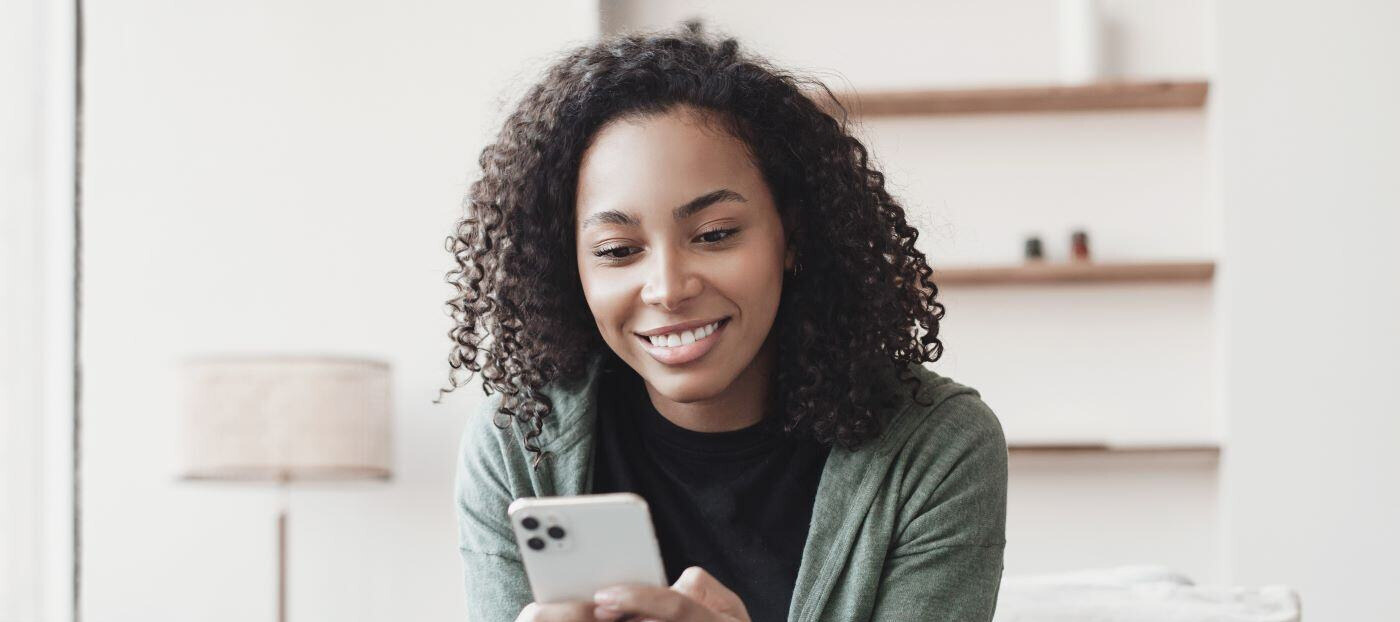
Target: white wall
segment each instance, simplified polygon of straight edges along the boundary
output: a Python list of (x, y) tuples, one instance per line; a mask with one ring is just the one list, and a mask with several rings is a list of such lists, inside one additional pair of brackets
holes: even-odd
[[(938, 266), (1020, 262), (1024, 235), (1040, 234), (1052, 261), (1066, 258), (1072, 229), (1087, 227), (1094, 257), (1106, 260), (1212, 259), (1218, 251), (1218, 207), (1212, 198), (1209, 106), (1205, 109), (880, 118), (866, 119), (858, 130), (921, 234), (918, 245)], [(1162, 443), (1211, 441), (1221, 435), (1214, 289), (1208, 284), (943, 288), (945, 356), (932, 369), (978, 389), (1001, 419), (1011, 442), (1097, 441)], [(836, 89), (1055, 83), (1059, 76), (1058, 2), (929, 2), (801, 2), (800, 27), (773, 27), (794, 20), (792, 2), (604, 0), (602, 17), (607, 30), (667, 27), (693, 15), (781, 65), (816, 75)], [(1028, 457), (1016, 454), (1010, 464), (1007, 573), (1022, 574), (1137, 563), (1165, 563), (1203, 583), (1222, 582), (1217, 465), (1210, 460), (1134, 456)], [(1143, 79), (1208, 78), (1212, 70), (1211, 12), (1205, 0), (1186, 2), (1104, 2), (1105, 16), (1121, 33), (1109, 54), (1118, 76)]]
[(292, 492), (289, 617), (295, 620), (461, 620), (465, 610), (451, 498), (452, 465), (461, 424), (480, 396), (463, 389), (440, 406), (430, 404), (445, 377), (450, 321), (441, 310), (452, 289), (442, 280), (452, 258), (443, 248), (480, 151), (500, 114), (495, 105), (547, 55), (588, 39), (596, 27), (596, 9), (590, 2), (241, 2), (122, 0), (87, 4), (85, 243), (82, 612), (85, 622), (140, 620), (271, 620), (275, 614), (274, 496), (270, 488), (176, 483), (174, 361), (198, 352), (328, 352), (380, 357), (394, 364), (396, 474), (392, 483), (315, 487)]
[(0, 0), (0, 622), (71, 620), (73, 593), (73, 474), (74, 298), (73, 294), (74, 240), (74, 18), (72, 4), (29, 0)]
[(1225, 221), (1221, 284), (1231, 447), (1223, 466), (1223, 487), (1230, 504), (1226, 523), (1232, 576), (1245, 583), (1285, 582), (1301, 589), (1306, 620), (1389, 620), (1400, 610), (1395, 561), (1400, 555), (1400, 406), (1395, 389), (1400, 367), (1400, 248), (1394, 241), (1400, 226), (1400, 42), (1394, 36), (1400, 5), (1383, 1), (1289, 3), (1237, 0), (1218, 5), (1220, 145)]
[(36, 91), (43, 78), (38, 73), (39, 38), (30, 25), (36, 20), (34, 4), (29, 2), (0, 3), (0, 130), (0, 244), (0, 622), (38, 617), (36, 569), (39, 557), (34, 536), (38, 533), (40, 516), (35, 510), (39, 496), (38, 456), (30, 449), (41, 436), (37, 429), (41, 400), (30, 359), (43, 351), (33, 327), (40, 317), (40, 307), (22, 303), (42, 290), (40, 254), (35, 234), (41, 231), (40, 191), (37, 185), (40, 137), (36, 121), (41, 118)]

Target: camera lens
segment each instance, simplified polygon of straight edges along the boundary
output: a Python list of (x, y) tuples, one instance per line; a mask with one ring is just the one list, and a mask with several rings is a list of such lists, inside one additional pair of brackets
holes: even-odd
[(521, 521), (521, 525), (528, 530), (533, 530), (539, 527), (539, 522), (536, 518), (532, 517), (526, 517)]
[(537, 537), (531, 537), (527, 542), (528, 546), (532, 549), (537, 551), (545, 548), (545, 542), (541, 539)]
[(556, 526), (551, 526), (547, 531), (549, 536), (555, 539), (560, 539), (564, 538), (565, 534), (565, 530), (560, 527)]

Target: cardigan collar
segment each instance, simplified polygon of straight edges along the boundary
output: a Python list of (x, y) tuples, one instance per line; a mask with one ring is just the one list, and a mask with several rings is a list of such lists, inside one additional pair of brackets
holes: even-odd
[[(597, 409), (599, 377), (606, 368), (609, 357), (616, 357), (607, 351), (595, 351), (587, 355), (583, 373), (573, 377), (562, 379), (545, 387), (542, 392), (552, 400), (553, 412), (546, 419), (541, 432), (541, 450), (553, 452), (567, 452), (586, 436), (591, 436)], [(935, 403), (958, 391), (962, 386), (919, 365), (911, 365), (910, 368), (922, 383), (919, 393), (920, 401)], [(901, 390), (893, 415), (885, 423), (892, 426), (917, 402)], [(883, 453), (896, 447), (898, 438), (883, 433), (879, 438), (869, 444), (873, 450)], [(908, 386), (891, 375), (887, 378), (890, 386), (902, 388)]]

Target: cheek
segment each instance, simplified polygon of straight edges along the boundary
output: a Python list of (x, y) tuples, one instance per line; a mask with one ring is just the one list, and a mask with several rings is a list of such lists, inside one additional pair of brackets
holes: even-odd
[(764, 312), (768, 307), (776, 308), (781, 292), (783, 267), (781, 254), (775, 254), (768, 248), (755, 245), (739, 253), (734, 253), (726, 257), (724, 261), (716, 265), (716, 270), (712, 275), (712, 282), (724, 284), (722, 288), (729, 297), (752, 313)]
[(629, 296), (632, 288), (627, 278), (617, 274), (610, 275), (590, 268), (583, 268), (580, 272), (581, 283), (587, 303), (601, 332), (606, 336), (610, 335), (624, 318), (629, 304)]

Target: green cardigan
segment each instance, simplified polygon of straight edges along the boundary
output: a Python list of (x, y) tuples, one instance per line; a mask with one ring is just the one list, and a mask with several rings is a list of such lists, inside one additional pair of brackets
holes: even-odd
[[(792, 621), (841, 620), (992, 620), (1003, 570), (1007, 484), (1007, 449), (1001, 424), (976, 391), (920, 366), (910, 366), (923, 383), (920, 400), (933, 406), (916, 405), (906, 393), (879, 438), (853, 450), (833, 448), (822, 473), (788, 616)], [(456, 510), (469, 613), (476, 621), (509, 621), (533, 599), (505, 512), (509, 503), (517, 497), (587, 494), (591, 489), (597, 373), (602, 358), (594, 355), (584, 375), (544, 388), (555, 406), (540, 435), (540, 447), (555, 454), (533, 471), (516, 426), (501, 430), (491, 422), (502, 395), (489, 395), (464, 429), (456, 475)]]

